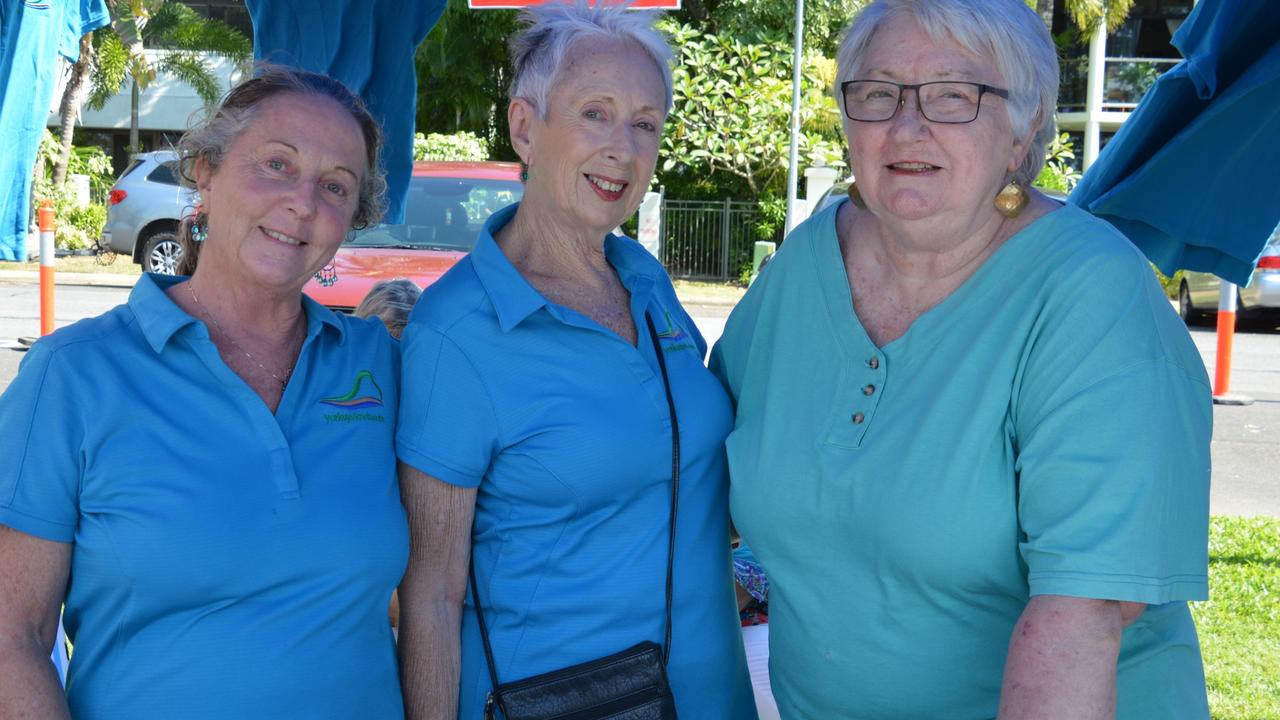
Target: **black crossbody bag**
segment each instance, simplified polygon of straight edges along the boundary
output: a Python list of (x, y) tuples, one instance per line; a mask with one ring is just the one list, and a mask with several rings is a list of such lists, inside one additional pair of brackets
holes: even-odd
[(676, 720), (677, 714), (665, 670), (669, 658), (672, 636), (673, 563), (674, 559), (680, 464), (678, 423), (664, 356), (653, 322), (646, 311), (645, 318), (663, 378), (672, 427), (672, 484), (665, 597), (666, 609), (664, 646), (648, 640), (612, 655), (500, 685), (481, 607), (473, 562), (469, 573), (471, 590), (493, 690), (487, 697), (484, 714), (485, 720), (495, 720), (495, 709), (509, 720)]

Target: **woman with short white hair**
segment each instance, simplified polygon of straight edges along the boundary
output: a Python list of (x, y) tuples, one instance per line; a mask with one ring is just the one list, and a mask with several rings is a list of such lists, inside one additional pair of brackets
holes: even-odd
[[(642, 246), (612, 231), (635, 212), (650, 184), (672, 95), (669, 50), (644, 13), (582, 3), (538, 7), (525, 16), (530, 25), (512, 41), (511, 140), (526, 169), (523, 201), (491, 215), (470, 255), (424, 292), (404, 333), (402, 402), (397, 447), (413, 548), (401, 589), (401, 668), (408, 716), (478, 719), (489, 700), (505, 717), (644, 718), (735, 719), (756, 718), (732, 587), (723, 439), (732, 425), (728, 397), (703, 364), (706, 345), (680, 304), (664, 268)], [(584, 663), (609, 675), (535, 694), (558, 712), (528, 715), (515, 706), (524, 695), (495, 689), (521, 681), (556, 684), (568, 672), (580, 678)], [(634, 677), (655, 678), (638, 689), (582, 702), (587, 688), (631, 687)]]
[(855, 19), (839, 51), (836, 90), (855, 178), (849, 200), (815, 215), (796, 229), (732, 314), (711, 361), (737, 403), (735, 430), (727, 439), (735, 523), (770, 577), (770, 682), (784, 718), (1205, 718), (1208, 713), (1198, 642), (1186, 601), (1206, 599), (1210, 410), (1208, 380), (1197, 352), (1141, 254), (1110, 226), (1073, 206), (1062, 206), (1031, 188), (1051, 139), (1058, 78), (1054, 47), (1044, 25), (1022, 0), (876, 0)]

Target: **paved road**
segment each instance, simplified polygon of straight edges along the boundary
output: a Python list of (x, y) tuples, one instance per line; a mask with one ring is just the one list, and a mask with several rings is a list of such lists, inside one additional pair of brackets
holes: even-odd
[[(1245, 322), (1235, 339), (1231, 392), (1253, 397), (1255, 403), (1245, 407), (1215, 405), (1214, 416), (1212, 512), (1219, 514), (1280, 516), (1280, 326)], [(0, 388), (6, 387), (16, 372), (22, 353), (15, 338), (38, 333), (38, 288), (30, 283), (0, 283)], [(127, 288), (59, 286), (56, 302), (56, 324), (60, 327), (86, 316), (96, 315), (127, 299)], [(729, 308), (715, 305), (691, 305), (688, 309), (710, 343), (720, 336)], [(1214, 331), (1209, 327), (1192, 328), (1192, 335), (1210, 372), (1214, 369), (1216, 350)]]

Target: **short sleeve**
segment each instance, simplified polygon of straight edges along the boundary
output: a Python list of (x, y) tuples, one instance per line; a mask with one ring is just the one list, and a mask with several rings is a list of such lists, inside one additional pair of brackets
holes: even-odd
[[(721, 383), (736, 407), (740, 395), (747, 362), (747, 353), (751, 345), (759, 313), (761, 300), (767, 287), (763, 272), (730, 313), (722, 333), (711, 351), (707, 366)], [(772, 269), (775, 265), (771, 263), (767, 270)]]
[(425, 473), (451, 484), (464, 487), (478, 487), (498, 449), (499, 430), (490, 397), (474, 365), (450, 338), (423, 324), (411, 322), (405, 331), (401, 345), (401, 389), (396, 446), (399, 459)]
[[(1051, 308), (1044, 335), (1034, 338), (1013, 413), (1017, 452), (1019, 522), (1026, 539), (1020, 544), (1031, 595), (1052, 594), (1155, 604), (1207, 598), (1207, 547), (1212, 405), (1204, 370), (1192, 343), (1145, 268), (1127, 278), (1105, 269), (1091, 274), (1101, 295), (1097, 304), (1068, 301), (1069, 311)], [(1099, 308), (1116, 307), (1113, 317)]]
[(88, 398), (74, 398), (74, 386), (65, 375), (66, 351), (62, 346), (49, 347), (46, 341), (35, 345), (23, 360), (18, 374), (0, 398), (0, 492), (0, 523), (27, 534), (50, 541), (72, 542), (78, 522), (78, 491), (82, 472), (81, 449), (84, 427), (77, 410), (86, 406)]

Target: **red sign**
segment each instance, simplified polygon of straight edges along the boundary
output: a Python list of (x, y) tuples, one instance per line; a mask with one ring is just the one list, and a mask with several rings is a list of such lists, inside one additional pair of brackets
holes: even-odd
[[(515, 9), (544, 4), (552, 0), (468, 0), (469, 8), (474, 9)], [(682, 0), (636, 0), (628, 5), (629, 9), (680, 9)]]

